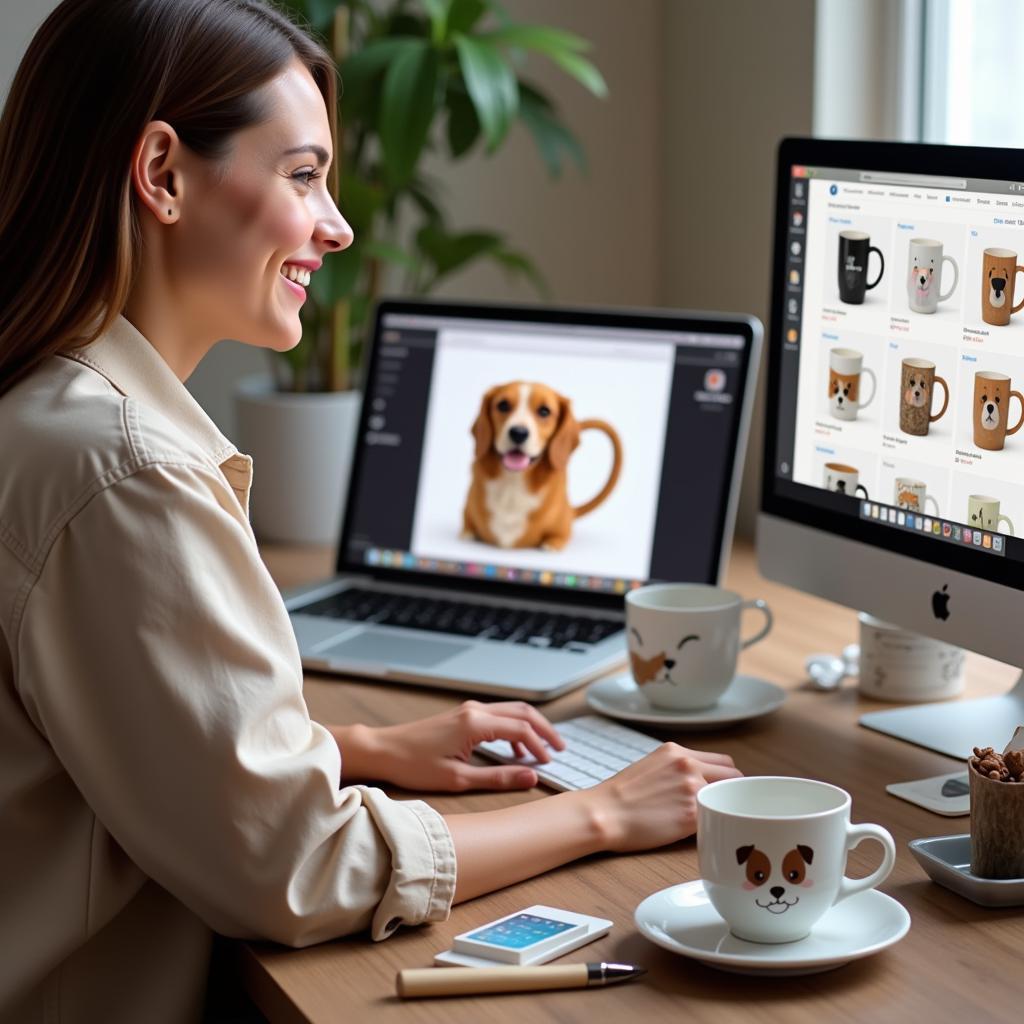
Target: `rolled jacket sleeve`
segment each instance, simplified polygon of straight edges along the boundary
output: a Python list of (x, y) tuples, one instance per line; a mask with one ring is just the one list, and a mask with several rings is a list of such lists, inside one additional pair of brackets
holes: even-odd
[(28, 598), (15, 648), (22, 701), (103, 826), (139, 867), (216, 930), (231, 936), (266, 938), (298, 947), (367, 928), (379, 940), (399, 926), (446, 918), (455, 889), (455, 855), (444, 818), (421, 801), (394, 802), (379, 790), (356, 786), (340, 788), (340, 755), (331, 734), (310, 719), (301, 691), (301, 667), (287, 612), (263, 564), (234, 494), (215, 468), (185, 461), (155, 459), (112, 481), (89, 500), (59, 532)]

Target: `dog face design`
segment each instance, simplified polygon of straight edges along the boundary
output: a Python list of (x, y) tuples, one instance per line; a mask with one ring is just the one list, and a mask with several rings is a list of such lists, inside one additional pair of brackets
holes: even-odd
[(993, 308), (998, 309), (1002, 308), (1006, 302), (1006, 292), (1007, 278), (1001, 275), (1000, 267), (990, 266), (988, 270), (988, 299), (989, 303)]
[(913, 289), (916, 302), (921, 305), (926, 304), (932, 285), (935, 267), (935, 262), (933, 258), (927, 259), (918, 258), (911, 267), (910, 276), (910, 284)]
[(799, 902), (801, 896), (794, 890), (813, 887), (814, 881), (807, 877), (807, 868), (813, 863), (814, 851), (810, 846), (798, 844), (784, 855), (776, 872), (768, 855), (753, 845), (741, 846), (736, 851), (737, 864), (745, 867), (745, 878), (741, 888), (752, 893), (756, 907), (776, 915), (785, 913)]
[(512, 474), (529, 469), (547, 455), (555, 468), (564, 468), (572, 451), (579, 444), (579, 428), (573, 416), (570, 401), (545, 384), (516, 381), (493, 387), (484, 396), (478, 416), (472, 430), (476, 443), (476, 457), (480, 458), (492, 449), (498, 456), (504, 469)]
[(1000, 422), (1000, 414), (1001, 398), (999, 394), (986, 392), (980, 396), (979, 403), (978, 417), (977, 421), (983, 430), (993, 431), (998, 429)]
[(843, 375), (830, 368), (828, 393), (830, 406), (833, 411), (840, 412), (852, 406), (856, 406), (859, 400), (859, 375)]
[(912, 372), (907, 376), (906, 385), (903, 397), (905, 404), (917, 408), (930, 408), (930, 393), (928, 377), (920, 372)]
[[(646, 657), (631, 645), (629, 651), (632, 670), (635, 681), (641, 686), (653, 682), (667, 682), (677, 686), (682, 684), (681, 680), (673, 678), (672, 673), (674, 669), (681, 660), (680, 653), (687, 645), (700, 641), (700, 636), (693, 634), (688, 634), (680, 639), (673, 650), (656, 652), (651, 657)], [(638, 630), (634, 627), (629, 631), (639, 647), (643, 648), (643, 642)]]

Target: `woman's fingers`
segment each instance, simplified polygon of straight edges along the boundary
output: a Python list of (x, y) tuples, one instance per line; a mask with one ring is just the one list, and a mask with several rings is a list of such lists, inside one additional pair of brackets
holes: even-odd
[(455, 787), (456, 791), (481, 790), (502, 790), (529, 789), (537, 784), (537, 773), (531, 768), (513, 765), (501, 766), (480, 766), (461, 763), (457, 768)]
[(731, 764), (713, 764), (702, 761), (698, 766), (705, 780), (709, 783), (726, 779), (741, 777), (742, 773)]
[(498, 702), (485, 705), (486, 710), (493, 714), (522, 720), (528, 722), (538, 734), (548, 743), (556, 749), (561, 750), (565, 749), (565, 742), (550, 721), (533, 706), (521, 701), (512, 701), (508, 702)]
[(722, 765), (732, 767), (734, 764), (732, 757), (728, 755), (714, 752), (691, 750), (687, 749), (687, 754), (706, 764)]

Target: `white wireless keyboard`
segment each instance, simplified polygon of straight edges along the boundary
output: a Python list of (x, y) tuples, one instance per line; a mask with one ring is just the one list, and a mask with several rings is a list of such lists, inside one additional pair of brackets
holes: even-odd
[(629, 728), (615, 724), (597, 715), (588, 715), (553, 724), (566, 743), (565, 751), (550, 750), (552, 761), (540, 764), (532, 754), (520, 759), (513, 756), (511, 744), (504, 740), (490, 741), (479, 744), (475, 749), (482, 755), (505, 764), (516, 764), (534, 768), (540, 781), (557, 790), (566, 791), (588, 788), (599, 784), (660, 746), (660, 741)]

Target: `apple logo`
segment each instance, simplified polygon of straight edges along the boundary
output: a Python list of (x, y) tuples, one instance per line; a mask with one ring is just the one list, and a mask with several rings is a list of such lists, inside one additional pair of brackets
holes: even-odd
[(932, 596), (932, 607), (934, 615), (937, 619), (944, 621), (948, 619), (950, 615), (948, 607), (950, 596), (947, 592), (948, 584), (943, 586), (942, 590), (934, 592)]

